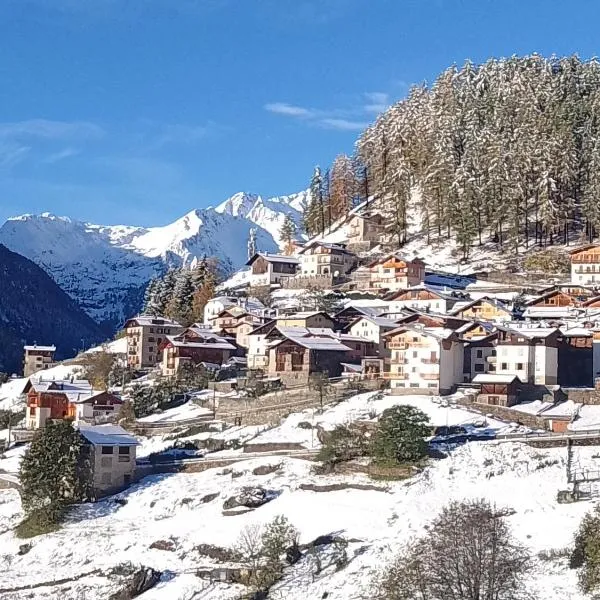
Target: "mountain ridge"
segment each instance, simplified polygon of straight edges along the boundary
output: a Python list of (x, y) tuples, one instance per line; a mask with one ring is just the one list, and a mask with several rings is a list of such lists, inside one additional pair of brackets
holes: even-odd
[(98, 323), (113, 331), (128, 317), (140, 309), (144, 290), (150, 279), (162, 273), (171, 266), (180, 266), (206, 256), (216, 256), (227, 274), (240, 267), (247, 260), (247, 244), (250, 228), (255, 229), (257, 249), (271, 252), (277, 251), (281, 243), (279, 231), (287, 214), (298, 224), (310, 195), (308, 191), (265, 199), (261, 195), (239, 192), (217, 205), (192, 210), (171, 223), (156, 227), (141, 227), (129, 225), (99, 225), (45, 212), (39, 215), (27, 214), (11, 217), (0, 227), (0, 243), (31, 260), (43, 269)]

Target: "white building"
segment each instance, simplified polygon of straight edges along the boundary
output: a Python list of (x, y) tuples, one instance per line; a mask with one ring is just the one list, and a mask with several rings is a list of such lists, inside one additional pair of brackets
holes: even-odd
[(556, 328), (525, 328), (511, 329), (499, 326), (496, 365), (496, 373), (506, 375), (515, 375), (524, 383), (540, 385), (556, 385), (558, 380), (558, 340), (561, 332)]
[(588, 284), (596, 286), (600, 286), (600, 245), (594, 244), (588, 244), (570, 252), (571, 264), (571, 279), (572, 283), (583, 284)]
[(251, 274), (249, 280), (251, 286), (263, 286), (280, 285), (283, 280), (294, 276), (297, 272), (299, 261), (296, 257), (284, 255), (265, 253), (257, 253), (245, 264), (251, 268)]
[(457, 302), (458, 298), (438, 291), (424, 285), (395, 292), (386, 298), (390, 306), (389, 311), (390, 315), (401, 314), (404, 308), (412, 308), (423, 311), (428, 311), (441, 314), (448, 313), (454, 306)]
[(463, 343), (452, 329), (438, 327), (426, 327), (416, 324), (402, 325), (384, 336), (391, 354), (389, 371), (383, 376), (390, 380), (391, 393), (408, 393), (418, 391), (434, 394), (444, 394), (451, 393), (457, 384), (463, 382), (463, 368), (464, 352)]
[(212, 325), (213, 321), (219, 313), (228, 308), (237, 305), (238, 301), (237, 297), (225, 296), (218, 296), (213, 298), (207, 302), (204, 309), (203, 322), (207, 325)]
[(375, 343), (378, 347), (378, 355), (382, 357), (389, 356), (389, 352), (386, 347), (384, 334), (397, 328), (398, 324), (396, 320), (390, 319), (384, 317), (368, 316), (363, 316), (355, 319), (347, 328), (348, 333), (354, 336), (362, 338)]

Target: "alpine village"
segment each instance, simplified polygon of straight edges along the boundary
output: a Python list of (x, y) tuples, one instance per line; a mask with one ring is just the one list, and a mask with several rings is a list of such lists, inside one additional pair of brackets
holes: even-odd
[[(0, 462), (0, 598), (123, 599), (332, 599), (439, 600), (590, 600), (600, 593), (600, 307), (600, 62), (531, 55), (448, 68), (430, 85), (415, 86), (358, 135), (353, 156), (339, 155), (328, 169), (315, 168), (308, 190), (272, 203), (242, 193), (209, 212), (244, 227), (244, 238), (222, 234), (239, 253), (174, 252), (144, 278), (137, 299), (124, 304), (106, 279), (84, 297), (65, 287), (83, 321), (67, 341), (67, 326), (8, 329), (0, 360), (1, 455)], [(45, 285), (62, 285), (64, 269), (20, 249), (14, 240), (36, 234), (29, 214), (7, 221), (0, 234), (8, 255), (52, 276)], [(0, 337), (4, 341), (2, 315), (35, 299), (38, 320), (52, 319), (44, 305), (54, 292), (40, 288), (13, 302), (0, 278)], [(266, 225), (244, 206), (279, 206)], [(64, 232), (74, 223), (43, 215), (43, 222)], [(94, 320), (101, 309), (114, 320)]]

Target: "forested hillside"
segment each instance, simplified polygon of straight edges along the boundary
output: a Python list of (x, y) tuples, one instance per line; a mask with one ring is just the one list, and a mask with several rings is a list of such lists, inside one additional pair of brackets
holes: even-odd
[(0, 243), (0, 371), (11, 373), (20, 373), (22, 369), (23, 347), (24, 343), (53, 344), (57, 346), (56, 356), (60, 359), (71, 357), (79, 350), (105, 340), (108, 336), (42, 269), (26, 258), (9, 250)]
[[(581, 237), (592, 240), (600, 231), (600, 63), (596, 60), (583, 61), (577, 57), (545, 58), (534, 55), (490, 60), (480, 66), (467, 61), (461, 68), (453, 66), (442, 73), (433, 84), (413, 87), (407, 98), (388, 109), (358, 138), (355, 157), (338, 159), (330, 171), (313, 177), (313, 201), (306, 214), (305, 226), (312, 234), (327, 226), (328, 216), (342, 204), (348, 207), (368, 197), (373, 198), (389, 216), (390, 231), (400, 246), (406, 241), (410, 215), (418, 215), (423, 231), (432, 238), (455, 237), (466, 259), (473, 245), (492, 241), (505, 250), (562, 243)], [(340, 202), (340, 189), (345, 200)]]

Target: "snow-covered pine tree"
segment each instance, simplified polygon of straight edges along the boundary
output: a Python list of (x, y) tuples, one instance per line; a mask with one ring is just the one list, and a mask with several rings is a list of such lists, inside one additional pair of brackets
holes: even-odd
[(189, 268), (183, 267), (178, 273), (176, 278), (172, 297), (167, 307), (167, 314), (170, 318), (174, 319), (184, 326), (190, 325), (193, 320), (192, 308), (193, 304), (194, 289), (192, 273)]

